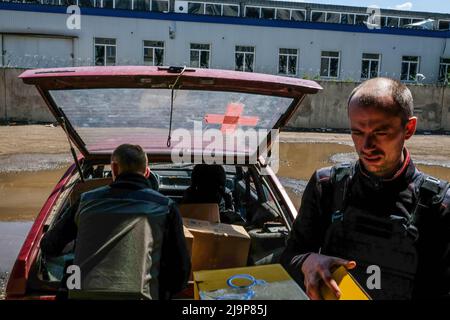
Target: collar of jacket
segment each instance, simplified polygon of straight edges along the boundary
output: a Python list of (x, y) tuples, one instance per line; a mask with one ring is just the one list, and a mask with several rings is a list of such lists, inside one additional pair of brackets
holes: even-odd
[(362, 180), (374, 189), (379, 190), (385, 188), (389, 186), (395, 187), (396, 186), (402, 187), (408, 184), (413, 178), (416, 172), (416, 169), (410, 156), (410, 153), (405, 146), (403, 151), (405, 160), (402, 165), (396, 173), (392, 177), (387, 179), (378, 177), (368, 172), (360, 163), (360, 161), (357, 161), (356, 166), (356, 172), (361, 174)]
[(112, 188), (116, 188), (125, 189), (138, 190), (147, 188), (151, 188), (151, 185), (147, 178), (140, 174), (134, 173), (123, 173), (116, 177), (115, 181), (110, 184), (111, 189)]

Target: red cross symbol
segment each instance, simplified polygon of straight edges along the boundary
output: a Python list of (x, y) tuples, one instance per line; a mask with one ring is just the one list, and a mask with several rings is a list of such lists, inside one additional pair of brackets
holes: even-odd
[(228, 104), (226, 113), (224, 115), (216, 114), (206, 114), (205, 119), (206, 123), (211, 124), (222, 124), (221, 131), (225, 133), (227, 132), (231, 133), (235, 131), (238, 125), (249, 126), (255, 126), (259, 121), (259, 117), (240, 117), (243, 111), (244, 105), (237, 103)]

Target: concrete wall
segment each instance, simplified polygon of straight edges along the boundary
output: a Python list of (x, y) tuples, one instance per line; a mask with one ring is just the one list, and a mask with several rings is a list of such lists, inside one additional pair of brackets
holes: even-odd
[(443, 96), (442, 103), (443, 109), (442, 107), (442, 112), (441, 127), (445, 130), (449, 130), (450, 132), (450, 90), (446, 88), (443, 92), (442, 96)]
[[(289, 126), (295, 128), (321, 128), (348, 129), (349, 125), (347, 117), (347, 99), (352, 90), (356, 87), (357, 83), (339, 82), (332, 82), (318, 81), (324, 89), (320, 93), (306, 98), (300, 109), (290, 122)], [(450, 130), (450, 88), (431, 85), (415, 86), (417, 85), (408, 85), (411, 91), (414, 99), (415, 109), (415, 114), (418, 118), (418, 130), (431, 131)]]
[(12, 69), (0, 68), (0, 122), (54, 122), (54, 117), (52, 116), (42, 98), (34, 86), (26, 85), (17, 77), (25, 70), (19, 69)]
[(6, 88), (4, 79), (5, 69), (1, 69), (0, 67), (0, 123), (5, 121), (7, 115), (6, 114), (6, 94), (5, 90)]
[(300, 128), (348, 128), (347, 111), (346, 102), (349, 95), (355, 86), (355, 83), (333, 82), (323, 81), (319, 84), (324, 88), (318, 94), (307, 96), (298, 112), (291, 121), (291, 125), (289, 126)]

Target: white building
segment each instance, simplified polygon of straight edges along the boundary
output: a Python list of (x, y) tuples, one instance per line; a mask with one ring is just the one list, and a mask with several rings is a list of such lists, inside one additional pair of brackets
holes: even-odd
[[(236, 1), (116, 0), (42, 0), (10, 1), (0, 0), (0, 44), (1, 56), (0, 65), (8, 67), (44, 67), (86, 65), (140, 64), (157, 65), (185, 65), (197, 67), (232, 69), (318, 79), (359, 80), (375, 76), (389, 76), (405, 81), (431, 83), (445, 80), (450, 64), (450, 15), (421, 12), (370, 9), (366, 8), (261, 0)], [(74, 16), (67, 13), (67, 6), (78, 3), (81, 8), (81, 16)], [(433, 19), (419, 26), (410, 26), (427, 19)]]

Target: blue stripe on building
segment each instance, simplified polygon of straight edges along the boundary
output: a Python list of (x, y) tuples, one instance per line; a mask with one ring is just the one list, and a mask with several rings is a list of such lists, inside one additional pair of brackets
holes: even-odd
[[(205, 23), (256, 26), (267, 27), (318, 30), (335, 31), (356, 33), (381, 34), (422, 37), (439, 38), (445, 39), (450, 38), (450, 31), (441, 31), (421, 30), (398, 28), (392, 28), (370, 29), (365, 26), (327, 23), (305, 22), (278, 20), (259, 19), (239, 17), (231, 17), (200, 15), (181, 13), (165, 13), (116, 9), (81, 7), (81, 15), (113, 17), (141, 19), (160, 20)], [(67, 7), (61, 6), (43, 5), (20, 3), (12, 3), (0, 2), (0, 10), (9, 10), (29, 12), (36, 12), (62, 14), (66, 14)]]

